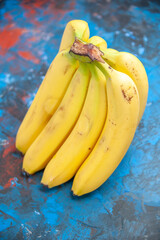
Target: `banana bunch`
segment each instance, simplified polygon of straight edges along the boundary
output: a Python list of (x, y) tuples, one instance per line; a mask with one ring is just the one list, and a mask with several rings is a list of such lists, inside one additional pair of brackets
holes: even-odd
[(89, 28), (87, 22), (80, 20), (73, 20), (67, 24), (61, 42), (59, 52), (51, 64), (41, 85), (18, 131), (16, 139), (16, 148), (24, 154), (23, 167), (23, 174), (28, 176), (45, 168), (41, 182), (44, 185), (50, 188), (57, 186), (64, 183), (74, 177), (72, 189), (74, 195), (80, 196), (96, 189), (100, 186), (107, 180), (117, 167), (126, 153), (131, 143), (138, 125), (142, 117), (147, 100), (148, 90), (148, 81), (145, 69), (140, 61), (130, 53), (122, 52), (107, 48), (107, 44), (104, 39), (97, 36), (89, 37)]

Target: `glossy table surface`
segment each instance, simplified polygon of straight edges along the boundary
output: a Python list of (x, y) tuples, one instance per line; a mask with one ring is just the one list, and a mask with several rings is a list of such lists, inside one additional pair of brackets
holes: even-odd
[[(89, 0), (53, 1), (40, 0), (35, 1), (1, 0), (0, 5), (0, 239), (46, 239), (79, 240), (130, 239), (160, 240), (160, 234), (160, 109), (160, 2), (144, 0), (125, 1), (119, 0), (93, 1)], [(52, 60), (55, 56), (59, 47), (61, 37), (66, 23), (72, 19), (82, 19), (87, 21), (90, 28), (91, 36), (98, 35), (104, 38), (107, 42), (109, 47), (122, 51), (128, 51), (138, 56), (145, 66), (149, 80), (149, 94), (146, 109), (142, 120), (137, 130), (133, 141), (126, 155), (119, 166), (106, 183), (94, 192), (80, 198), (73, 198), (70, 193), (72, 181), (50, 190), (44, 189), (40, 184), (42, 172), (27, 179), (21, 176), (22, 156), (15, 148), (15, 137), (19, 126)]]

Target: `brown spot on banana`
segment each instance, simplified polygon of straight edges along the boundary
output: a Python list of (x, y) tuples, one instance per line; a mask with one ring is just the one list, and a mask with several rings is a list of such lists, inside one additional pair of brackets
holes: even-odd
[(110, 66), (107, 67), (112, 71), (113, 71), (113, 68)]
[(64, 111), (64, 106), (61, 106), (59, 109), (59, 111)]
[(130, 85), (126, 90), (123, 85), (119, 86), (121, 87), (121, 91), (125, 100), (130, 104), (132, 99), (134, 96), (135, 95), (137, 94), (136, 88), (133, 86), (131, 87)]
[(64, 76), (68, 71), (68, 70), (70, 67), (70, 65), (66, 65), (66, 67), (64, 69)]
[(78, 131), (78, 133), (77, 131), (78, 135), (82, 136), (83, 134), (82, 133)]
[(107, 152), (109, 149), (110, 148), (106, 146), (105, 151)]
[(103, 144), (104, 140), (105, 142), (105, 137), (103, 136), (99, 143), (101, 144), (99, 145)]
[(123, 89), (121, 89), (123, 96), (127, 101), (129, 103), (131, 103), (131, 98), (132, 100), (133, 96), (129, 96), (125, 90)]
[(113, 121), (110, 119), (109, 118), (109, 123), (110, 121), (112, 125), (116, 126), (117, 124)]

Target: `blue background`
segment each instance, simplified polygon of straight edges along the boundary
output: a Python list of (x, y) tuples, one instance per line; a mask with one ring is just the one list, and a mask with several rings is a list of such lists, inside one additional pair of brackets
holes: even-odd
[[(0, 199), (0, 239), (49, 239), (75, 240), (83, 239), (87, 240), (122, 239), (143, 239), (160, 240), (160, 130), (160, 50), (160, 1), (139, 0), (93, 1), (89, 0), (53, 1), (40, 0), (34, 1), (27, 1), (9, 0), (0, 2)], [(145, 66), (149, 80), (149, 94), (146, 109), (142, 120), (137, 130), (133, 141), (126, 155), (119, 166), (103, 186), (94, 192), (83, 197), (74, 199), (70, 193), (72, 181), (50, 190), (44, 189), (40, 184), (41, 172), (27, 179), (21, 176), (22, 156), (15, 148), (15, 137), (19, 126), (51, 62), (57, 53), (63, 31), (67, 22), (73, 19), (82, 19), (87, 21), (90, 28), (91, 36), (98, 35), (104, 38), (107, 42), (109, 47), (122, 51), (128, 51), (138, 56)]]

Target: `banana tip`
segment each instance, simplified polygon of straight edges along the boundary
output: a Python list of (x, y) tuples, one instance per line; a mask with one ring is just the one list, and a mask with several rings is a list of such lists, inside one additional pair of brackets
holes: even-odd
[(25, 177), (30, 177), (30, 174), (23, 169), (22, 170), (22, 175)]
[(72, 189), (71, 192), (71, 196), (74, 198), (78, 198), (79, 196), (74, 193)]
[(49, 188), (49, 186), (48, 185), (41, 182), (41, 185), (45, 188)]

